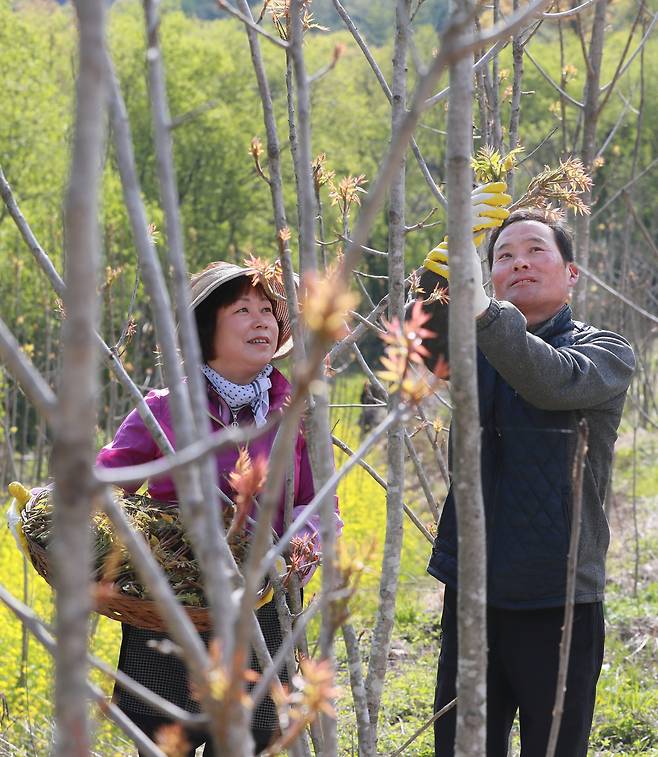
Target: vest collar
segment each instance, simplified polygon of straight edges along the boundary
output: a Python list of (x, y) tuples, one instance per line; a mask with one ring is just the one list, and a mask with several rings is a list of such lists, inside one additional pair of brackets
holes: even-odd
[(549, 338), (555, 335), (562, 333), (572, 320), (572, 312), (569, 305), (565, 304), (549, 319), (527, 330), (535, 335), (543, 339)]

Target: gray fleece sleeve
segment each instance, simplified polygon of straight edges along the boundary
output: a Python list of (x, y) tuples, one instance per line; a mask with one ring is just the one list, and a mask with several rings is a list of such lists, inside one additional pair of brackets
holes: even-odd
[(629, 343), (622, 337), (610, 331), (594, 330), (577, 335), (573, 345), (555, 348), (528, 331), (526, 320), (522, 313), (511, 303), (492, 300), (490, 307), (477, 321), (477, 336), (478, 346), (492, 366), (521, 397), (538, 408), (548, 410), (570, 410), (594, 408), (606, 404), (627, 390), (635, 367), (635, 358)]

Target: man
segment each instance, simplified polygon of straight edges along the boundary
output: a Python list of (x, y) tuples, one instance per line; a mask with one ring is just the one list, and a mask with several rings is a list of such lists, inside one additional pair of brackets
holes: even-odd
[[(507, 757), (510, 728), (519, 710), (522, 757), (545, 756), (555, 698), (561, 631), (563, 625), (572, 497), (571, 475), (577, 423), (583, 418), (590, 428), (582, 495), (581, 535), (578, 547), (574, 622), (565, 702), (556, 754), (560, 757), (585, 757), (604, 645), (603, 597), (609, 532), (603, 506), (610, 475), (613, 447), (634, 365), (632, 348), (621, 336), (573, 320), (568, 301), (578, 278), (570, 233), (563, 223), (535, 210), (513, 212), (493, 233), (487, 246), (494, 296), (491, 300), (483, 289), (480, 262), (474, 252), (472, 268), (476, 283), (474, 310), (477, 321), (479, 402), (482, 431), (482, 484), (486, 524), (488, 656), (487, 689), (487, 757)], [(457, 667), (457, 532), (453, 493), (448, 493), (427, 571), (446, 585), (435, 703), (435, 712), (454, 698)], [(435, 722), (435, 751), (443, 757), (454, 754), (455, 709)], [(429, 254), (425, 267), (448, 278), (447, 243), (443, 243)]]

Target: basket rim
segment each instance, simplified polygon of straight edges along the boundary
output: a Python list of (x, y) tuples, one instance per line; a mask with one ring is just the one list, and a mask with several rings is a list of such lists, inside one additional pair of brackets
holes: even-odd
[[(118, 584), (112, 582), (110, 591), (104, 592), (102, 597), (95, 596), (92, 610), (113, 620), (139, 628), (161, 632), (167, 632), (166, 625), (156, 602), (152, 599), (133, 596), (123, 592)], [(53, 589), (52, 577), (49, 567), (50, 550), (27, 536), (26, 541), (32, 567)], [(211, 618), (208, 606), (187, 605), (179, 602), (198, 631), (206, 631), (212, 628)], [(268, 579), (265, 585), (258, 591), (257, 602), (271, 589), (271, 583)], [(101, 581), (95, 581), (94, 585), (99, 586)]]

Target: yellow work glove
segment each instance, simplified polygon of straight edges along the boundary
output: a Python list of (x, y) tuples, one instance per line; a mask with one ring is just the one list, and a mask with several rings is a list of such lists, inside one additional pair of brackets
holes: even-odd
[(490, 229), (499, 227), (510, 214), (509, 210), (505, 207), (511, 203), (512, 199), (506, 192), (507, 187), (505, 182), (494, 182), (476, 186), (471, 193), (472, 215), (472, 230), (474, 237), (474, 243), (477, 247), (481, 242), (486, 232)]
[[(473, 304), (474, 317), (481, 315), (489, 306), (491, 300), (484, 290), (481, 263), (474, 244), (472, 246), (472, 253), (469, 257), (471, 268), (470, 272), (473, 278), (475, 286)], [(424, 267), (448, 280), (449, 280), (449, 262), (448, 239), (446, 236), (443, 241), (429, 252), (424, 262)]]
[(26, 538), (23, 532), (21, 514), (31, 497), (31, 492), (19, 482), (13, 482), (8, 485), (8, 490), (13, 499), (11, 504), (7, 512), (7, 519), (9, 528), (13, 535), (19, 548), (29, 560), (29, 552)]

